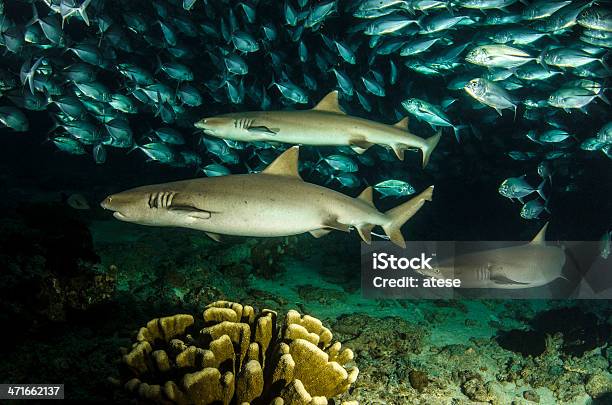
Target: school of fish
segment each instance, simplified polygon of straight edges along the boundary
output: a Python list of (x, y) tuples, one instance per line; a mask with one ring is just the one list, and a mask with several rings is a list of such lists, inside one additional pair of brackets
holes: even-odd
[[(300, 160), (300, 170), (325, 184), (355, 191), (370, 183), (381, 198), (397, 198), (417, 193), (418, 170), (402, 162), (404, 149), (421, 149), (421, 164), (436, 177), (440, 159), (454, 159), (451, 149), (436, 148), (441, 135), (454, 150), (464, 148), (465, 159), (474, 158), (473, 145), (486, 144), (504, 151), (500, 156), (521, 165), (522, 171), (500, 183), (499, 195), (521, 202), (519, 212), (524, 219), (536, 219), (549, 214), (550, 197), (577, 190), (570, 167), (578, 159), (612, 159), (612, 121), (607, 93), (610, 74), (607, 60), (612, 44), (612, 4), (608, 1), (536, 0), (358, 0), (346, 1), (282, 0), (156, 0), (148, 1), (72, 0), (0, 0), (0, 132), (48, 131), (48, 146), (73, 155), (92, 155), (96, 163), (103, 164), (115, 154), (140, 151), (149, 162), (192, 168), (205, 177), (261, 171), (293, 143), (311, 147), (310, 159)], [(49, 112), (49, 127), (40, 129), (39, 111)], [(515, 147), (509, 151), (507, 138), (511, 138)], [(378, 169), (375, 176), (361, 173)]]

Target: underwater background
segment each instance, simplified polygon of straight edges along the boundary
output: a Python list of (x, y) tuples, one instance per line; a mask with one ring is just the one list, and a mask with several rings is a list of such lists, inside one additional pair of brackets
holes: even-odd
[[(156, 402), (125, 382), (137, 374), (145, 383), (164, 384), (156, 372), (137, 373), (125, 363), (140, 328), (155, 318), (190, 313), (199, 321), (206, 306), (220, 299), (252, 306), (263, 319), (264, 308), (279, 312), (279, 320), (292, 309), (319, 319), (354, 356), (345, 368), (358, 367), (358, 378), (328, 401), (391, 404), (517, 403), (565, 404), (612, 403), (611, 303), (607, 300), (366, 300), (360, 294), (360, 241), (356, 232), (334, 232), (318, 240), (307, 234), (277, 238), (228, 238), (219, 244), (200, 232), (186, 229), (144, 227), (119, 221), (98, 205), (106, 196), (138, 186), (199, 177), (261, 171), (288, 146), (276, 143), (242, 143), (207, 137), (192, 125), (200, 119), (230, 112), (311, 108), (332, 90), (339, 90), (340, 107), (348, 114), (391, 125), (408, 115), (410, 132), (427, 139), (442, 127), (443, 136), (424, 169), (419, 151), (406, 153), (404, 162), (379, 145), (359, 156), (347, 147), (300, 147), (300, 173), (304, 179), (355, 197), (367, 186), (390, 180), (405, 182), (390, 190), (375, 191), (375, 205), (383, 212), (433, 184), (435, 195), (402, 229), (407, 242), (419, 240), (530, 240), (549, 220), (548, 241), (605, 241), (612, 224), (612, 190), (610, 108), (604, 97), (610, 75), (606, 60), (610, 47), (610, 2), (537, 2), (541, 15), (529, 16), (527, 5), (514, 1), (212, 1), (0, 1), (0, 291), (0, 312), (7, 342), (1, 348), (0, 383), (65, 383), (67, 401), (107, 403)], [(500, 116), (491, 103), (472, 98), (462, 85), (483, 76), (511, 95)], [(502, 54), (500, 67), (483, 66), (465, 60), (471, 49), (487, 44), (505, 44), (530, 56)], [(537, 201), (540, 208), (529, 220), (520, 203), (499, 191), (504, 181), (525, 175), (529, 188), (524, 202)], [(403, 102), (411, 97), (438, 107), (427, 114), (408, 110)], [(546, 56), (558, 49), (578, 49), (565, 61)], [(548, 98), (564, 88), (566, 108)], [(527, 67), (546, 77), (542, 80), (528, 80)], [(171, 371), (177, 384), (186, 371)], [(588, 10), (599, 10), (601, 19), (592, 20)]]

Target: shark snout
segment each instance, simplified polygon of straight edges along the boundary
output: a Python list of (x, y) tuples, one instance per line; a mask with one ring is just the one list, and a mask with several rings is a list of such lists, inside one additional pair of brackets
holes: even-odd
[(199, 129), (204, 129), (206, 128), (207, 120), (205, 119), (201, 119), (203, 120), (197, 121), (194, 125), (195, 127)]
[(104, 200), (100, 202), (100, 206), (104, 209), (111, 210), (113, 210), (112, 205), (113, 200), (113, 196), (109, 196), (104, 199)]
[(117, 204), (118, 202), (115, 196), (110, 195), (100, 202), (100, 207), (104, 208), (105, 210), (116, 211), (117, 211)]
[(197, 121), (194, 125), (195, 127), (203, 131), (205, 135), (215, 136), (215, 132), (213, 128), (214, 128), (212, 124), (211, 119), (203, 119), (199, 121)]
[(104, 200), (100, 202), (100, 206), (104, 209), (108, 210), (113, 211), (113, 216), (117, 219), (121, 220), (125, 220), (127, 217), (119, 211), (117, 207), (117, 203), (116, 199), (112, 196), (107, 196)]

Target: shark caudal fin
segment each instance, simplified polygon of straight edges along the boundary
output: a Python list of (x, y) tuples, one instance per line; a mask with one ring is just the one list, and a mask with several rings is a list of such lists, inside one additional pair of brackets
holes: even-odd
[[(426, 139), (423, 139), (423, 145), (421, 148), (423, 159), (422, 167), (425, 168), (429, 161), (431, 155), (434, 150), (439, 142), (442, 135), (442, 131), (440, 129), (436, 134)], [(404, 144), (397, 144), (392, 146), (392, 148), (399, 160), (404, 160), (404, 150), (405, 150), (411, 147)]]
[[(423, 168), (426, 166), (433, 151), (436, 147), (440, 139), (442, 134), (440, 129), (435, 135), (427, 139), (422, 139), (423, 145), (421, 148), (423, 156)], [(399, 160), (404, 160), (404, 151), (409, 148), (415, 146), (410, 146), (406, 144), (400, 142), (392, 145), (389, 145), (393, 150)], [(408, 115), (392, 126), (403, 130), (408, 130), (409, 119)], [(411, 134), (411, 135), (416, 137), (415, 135)]]
[(386, 214), (390, 222), (383, 226), (383, 230), (393, 243), (405, 249), (405, 242), (401, 233), (401, 228), (405, 222), (409, 220), (423, 205), (427, 201), (432, 201), (434, 186), (430, 186), (418, 195), (414, 197), (410, 200), (384, 213)]
[(440, 139), (442, 135), (442, 131), (438, 129), (438, 132), (433, 136), (425, 140), (426, 146), (422, 149), (423, 157), (423, 168), (425, 168), (429, 161), (431, 154), (438, 144)]

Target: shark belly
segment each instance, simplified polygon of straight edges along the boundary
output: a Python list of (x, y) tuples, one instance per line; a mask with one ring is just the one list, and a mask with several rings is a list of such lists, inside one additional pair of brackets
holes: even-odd
[(261, 174), (257, 176), (238, 175), (205, 179), (202, 183), (201, 198), (192, 201), (200, 209), (211, 212), (210, 218), (195, 220), (186, 215), (179, 226), (215, 233), (240, 236), (254, 236), (269, 237), (294, 235), (338, 225), (341, 220), (347, 225), (374, 217), (378, 214), (382, 217), (376, 210), (332, 190), (291, 178)]
[(561, 248), (524, 245), (512, 247), (496, 249), (489, 251), (463, 255), (456, 258), (454, 269), (455, 277), (461, 279), (461, 288), (468, 288), (519, 289), (537, 287), (547, 284), (560, 277), (565, 260), (565, 256)]
[(350, 117), (325, 112), (309, 111), (280, 111), (282, 112), (259, 113), (253, 117), (256, 122), (261, 122), (266, 126), (279, 128), (279, 132), (273, 135), (265, 134), (265, 140), (293, 144), (298, 144), (316, 146), (346, 146), (365, 139), (364, 130), (356, 121)]
[(356, 117), (317, 111), (282, 111), (278, 112), (264, 112), (246, 116), (257, 122), (272, 128), (279, 128), (279, 133), (262, 135), (268, 141), (276, 141), (285, 143), (318, 146), (363, 146), (375, 144), (388, 147), (399, 144), (420, 148), (424, 146), (423, 140), (401, 129)]

